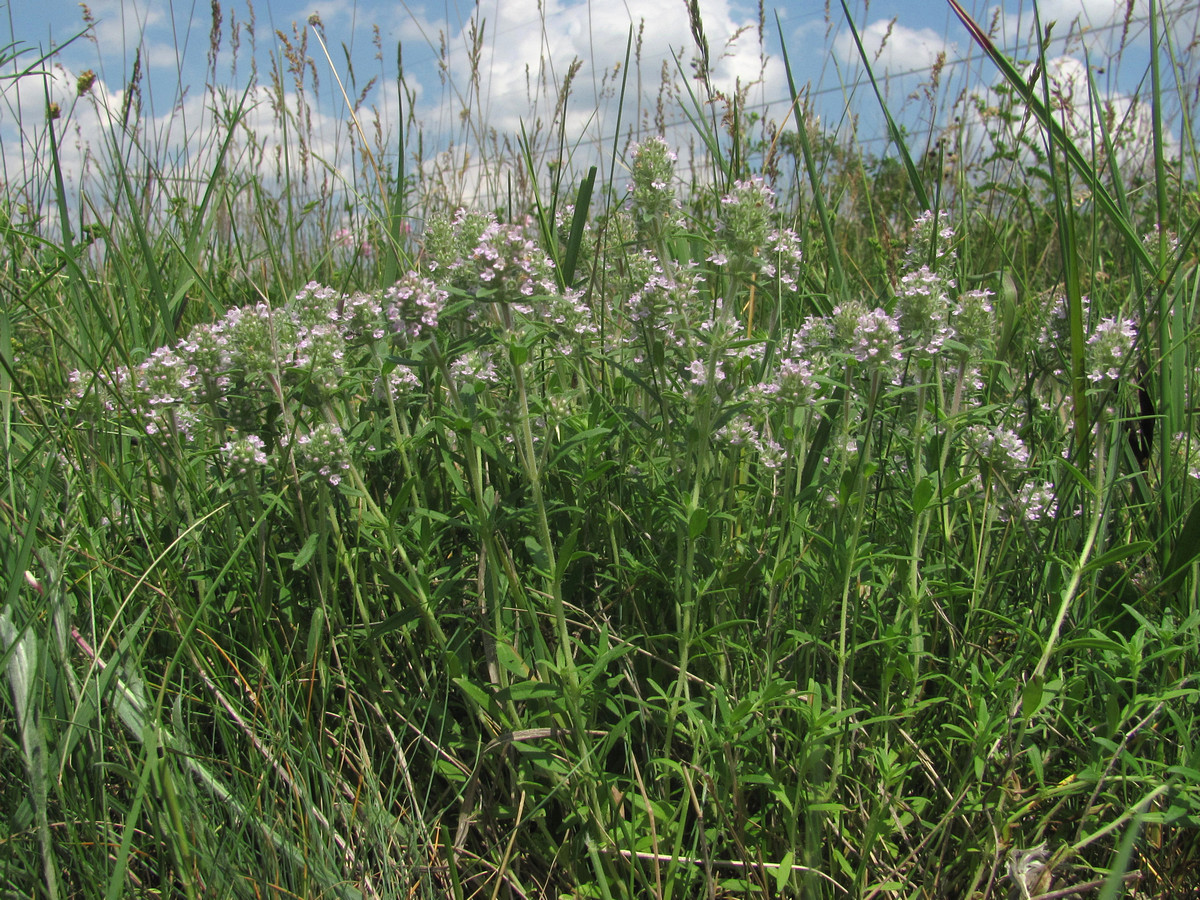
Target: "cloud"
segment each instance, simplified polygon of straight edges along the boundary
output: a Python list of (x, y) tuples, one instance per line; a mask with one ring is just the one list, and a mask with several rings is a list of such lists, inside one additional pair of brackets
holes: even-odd
[[(1078, 53), (1084, 50), (1095, 60), (1107, 60), (1128, 46), (1149, 49), (1148, 0), (1134, 0), (1132, 6), (1125, 0), (1042, 0), (1037, 7), (1043, 30), (1053, 24), (1047, 52), (1051, 54)], [(1035, 55), (1036, 33), (1032, 5), (1027, 2), (1013, 4), (1011, 0), (988, 15), (995, 17), (995, 33), (1006, 48), (1022, 47), (1025, 59)], [(1160, 31), (1170, 33), (1175, 47), (1181, 49), (1189, 45), (1196, 36), (1198, 20), (1194, 14), (1193, 0), (1164, 0), (1160, 18)]]
[[(1150, 179), (1154, 174), (1153, 127), (1150, 105), (1121, 92), (1106, 92), (1098, 88), (1094, 99), (1091, 92), (1086, 65), (1074, 57), (1062, 56), (1048, 59), (1044, 76), (1051, 109), (1066, 133), (1085, 158), (1096, 160), (1098, 168), (1103, 168), (1105, 130), (1112, 141), (1116, 165), (1125, 181)], [(1011, 92), (990, 88), (972, 95), (964, 124), (964, 142), (968, 155), (974, 152), (986, 155), (998, 148), (1015, 154), (1024, 167), (1044, 152), (1045, 138), (1036, 120), (1024, 114), (1020, 102), (1014, 103)], [(1165, 150), (1167, 159), (1179, 159), (1179, 146), (1168, 134)], [(1027, 79), (1035, 75), (1032, 64), (1021, 73)], [(1098, 121), (1098, 109), (1104, 121)]]
[[(873, 22), (859, 32), (862, 44), (874, 71), (891, 75), (904, 74), (933, 67), (943, 55), (948, 59), (957, 58), (959, 52), (956, 44), (945, 36), (929, 28), (912, 29), (894, 20), (880, 20)], [(857, 64), (861, 58), (849, 29), (843, 29), (835, 39), (834, 50), (845, 63)]]
[[(687, 121), (675, 104), (686, 96), (693, 61), (699, 55), (683, 3), (677, 1), (666, 13), (660, 0), (628, 0), (622, 3), (598, 3), (585, 0), (543, 0), (540, 14), (535, 6), (494, 0), (478, 3), (477, 15), (448, 40), (443, 62), (444, 85), (427, 89), (421, 113), (427, 136), (440, 134), (443, 148), (453, 142), (460, 161), (467, 164), (466, 153), (485, 154), (488, 141), (520, 134), (521, 129), (550, 141), (558, 122), (564, 121), (568, 147), (592, 161), (600, 160), (611, 147), (619, 121), (622, 134), (637, 133)], [(786, 81), (781, 63), (765, 57), (758, 43), (757, 20), (738, 15), (727, 0), (707, 0), (700, 5), (714, 90), (731, 94), (740, 89), (750, 89), (749, 103), (786, 95)], [(571, 88), (564, 118), (559, 107), (567, 83)], [(623, 71), (627, 46), (631, 46), (630, 72)], [(626, 105), (618, 117), (617, 101), (624, 89)]]
[[(233, 122), (233, 136), (223, 165), (239, 176), (224, 185), (238, 191), (250, 176), (257, 178), (261, 192), (239, 191), (235, 203), (250, 204), (260, 197), (281, 196), (288, 180), (306, 197), (332, 196), (358, 188), (376, 195), (373, 174), (365, 174), (341, 99), (331, 103), (329, 111), (307, 105), (312, 99), (289, 90), (281, 93), (261, 83), (247, 92), (215, 89), (186, 95), (161, 114), (135, 106), (128, 113), (129, 129), (125, 127), (126, 92), (111, 89), (97, 76), (86, 93), (80, 94), (80, 75), (58, 63), (46, 72), (4, 82), (0, 97), (0, 163), (7, 186), (44, 215), (52, 205), (52, 165), (47, 128), (53, 127), (70, 207), (76, 208), (76, 199), (85, 193), (102, 217), (119, 214), (125, 204), (113, 175), (123, 166), (128, 166), (148, 215), (165, 216), (174, 200), (182, 200), (186, 208), (197, 203), (216, 170), (220, 151)], [(381, 102), (394, 102), (394, 87), (382, 87), (376, 97)]]

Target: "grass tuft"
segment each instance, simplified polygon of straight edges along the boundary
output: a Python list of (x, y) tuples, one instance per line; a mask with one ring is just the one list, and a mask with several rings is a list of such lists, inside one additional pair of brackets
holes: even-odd
[[(697, 58), (642, 116), (641, 31), (630, 33), (617, 103), (640, 108), (593, 162), (571, 126), (578, 59), (529, 88), (548, 113), (510, 137), (488, 127), (481, 66), (489, 28), (477, 17), (467, 31), (473, 68), (452, 111), (481, 168), (451, 154), (431, 163), (397, 50), (398, 147), (388, 146), (368, 81), (339, 66), (321, 20), (280, 32), (266, 85), (254, 67), (238, 94), (209, 89), (205, 137), (179, 158), (154, 135), (135, 72), (87, 174), (71, 188), (66, 137), (73, 118), (105, 106), (93, 78), (62, 117), (21, 122), (41, 156), (5, 192), (0, 222), (0, 549), (7, 574), (0, 613), (0, 892), (24, 896), (617, 897), (934, 897), (1178, 895), (1196, 883), (1199, 861), (1200, 439), (1191, 403), (1200, 362), (1193, 96), (1151, 64), (1146, 133), (1135, 137), (1084, 69), (1085, 103), (1060, 105), (1070, 66), (1052, 57), (1042, 28), (1026, 69), (951, 0), (958, 18), (1000, 76), (993, 90), (944, 100), (952, 62), (940, 61), (919, 99), (960, 118), (926, 143), (903, 129), (852, 21), (858, 52), (889, 131), (886, 153), (819, 125), (789, 69), (790, 124), (758, 120), (744, 84), (722, 94), (699, 3), (687, 5)], [(254, 42), (254, 24), (213, 2), (208, 61), (213, 81), (222, 47)], [(329, 72), (352, 125), (321, 116)], [(1156, 8), (1149, 16), (1154, 48), (1181, 66)], [(1168, 105), (1182, 108), (1183, 141), (1165, 133)], [(684, 142), (666, 127), (668, 111), (691, 130)], [(37, 78), (46, 58), (14, 69)]]

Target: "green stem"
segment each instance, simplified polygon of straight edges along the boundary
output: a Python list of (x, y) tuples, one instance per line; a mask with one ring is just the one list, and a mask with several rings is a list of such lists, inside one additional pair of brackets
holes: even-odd
[[(919, 691), (921, 657), (923, 653), (923, 636), (920, 625), (920, 562), (924, 532), (924, 525), (928, 515), (928, 506), (914, 517), (910, 538), (908, 574), (908, 600), (911, 624), (910, 639), (910, 650), (912, 657), (912, 680), (911, 687), (913, 698), (917, 698)], [(913, 440), (913, 476), (914, 488), (920, 484), (924, 476), (924, 459), (923, 430), (925, 415), (926, 384), (922, 381), (917, 391), (917, 404)]]
[[(849, 617), (851, 586), (856, 569), (856, 558), (866, 509), (867, 487), (863, 476), (869, 462), (870, 450), (870, 435), (881, 383), (880, 372), (874, 371), (871, 377), (867, 416), (864, 425), (863, 438), (856, 467), (855, 489), (856, 507), (852, 528), (845, 555), (840, 608), (838, 650), (838, 665), (835, 692), (835, 711), (839, 714), (843, 713), (849, 654), (848, 647)], [(842, 765), (841, 752), (845, 729), (838, 729), (835, 744), (829, 790), (831, 795), (835, 789)]]

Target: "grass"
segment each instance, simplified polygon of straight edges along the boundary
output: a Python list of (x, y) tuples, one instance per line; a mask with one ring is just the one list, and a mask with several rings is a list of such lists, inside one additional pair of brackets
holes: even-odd
[[(982, 120), (995, 139), (972, 156), (966, 125), (929, 151), (892, 120), (888, 154), (789, 120), (768, 129), (744, 112), (744, 97), (710, 96), (706, 49), (682, 106), (712, 171), (689, 181), (664, 140), (612, 146), (631, 174), (626, 192), (609, 166), (575, 176), (561, 164), (570, 86), (560, 85), (550, 126), (487, 146), (493, 212), (453, 211), (461, 173), (429, 171), (415, 120), (402, 118), (407, 162), (388, 162), (350, 72), (342, 87), (357, 116), (351, 169), (315, 154), (307, 31), (284, 35), (274, 70), (277, 126), (298, 131), (270, 166), (265, 140), (243, 137), (260, 87), (213, 100), (223, 126), (196, 166), (157, 156), (132, 107), (77, 197), (61, 178), (65, 122), (24, 123), (50, 161), (9, 186), (3, 206), (0, 332), (0, 550), (3, 554), (0, 881), (6, 896), (467, 897), (1028, 897), (1067, 891), (1178, 897), (1198, 881), (1200, 805), (1197, 430), (1197, 193), (1191, 98), (1153, 68), (1147, 100), (1177, 103), (1185, 137), (1176, 160), (1161, 117), (1151, 120), (1152, 163), (1139, 175), (1120, 162), (1127, 135), (1088, 83), (1093, 121), (1083, 130), (1063, 113), (1050, 78), (1029, 79), (964, 12), (964, 24), (1008, 84)], [(471, 84), (463, 126), (485, 136)], [(346, 196), (354, 197), (348, 234), (334, 242)], [(1160, 52), (1182, 55), (1154, 22)], [(691, 32), (707, 48), (697, 6)]]

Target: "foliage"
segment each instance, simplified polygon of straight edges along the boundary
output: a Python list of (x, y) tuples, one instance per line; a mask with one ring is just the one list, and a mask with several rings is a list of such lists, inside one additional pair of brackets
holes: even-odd
[[(419, 242), (398, 227), (408, 185), (381, 175), (361, 199), (368, 243), (284, 197), (290, 246), (235, 199), (268, 195), (266, 180), (236, 169), (213, 173), (176, 238), (157, 209), (126, 217), (138, 175), (113, 155), (109, 220), (98, 203), (86, 244), (5, 199), (0, 316), (0, 552), (4, 553), (1, 882), (11, 894), (384, 897), (996, 896), (1141, 880), (1147, 896), (1191, 883), (1200, 806), (1197, 443), (1191, 412), (1197, 365), (1196, 185), (1159, 157), (1153, 175), (1173, 202), (1148, 204), (1134, 186), (1104, 180), (1066, 132), (1047, 127), (1043, 156), (997, 179), (994, 159), (964, 163), (950, 192), (932, 190), (942, 167), (903, 165), (824, 143), (828, 166), (810, 186), (829, 202), (730, 167), (723, 182), (683, 184), (672, 147), (656, 136), (627, 149), (633, 184), (601, 209), (542, 197), (531, 153), (529, 216), (446, 210), (433, 190)], [(701, 143), (716, 148), (747, 133), (737, 114), (726, 134), (698, 116)], [(1072, 165), (1107, 202), (1080, 201), (1070, 190)], [(324, 219), (328, 246), (303, 241), (313, 215)]]

